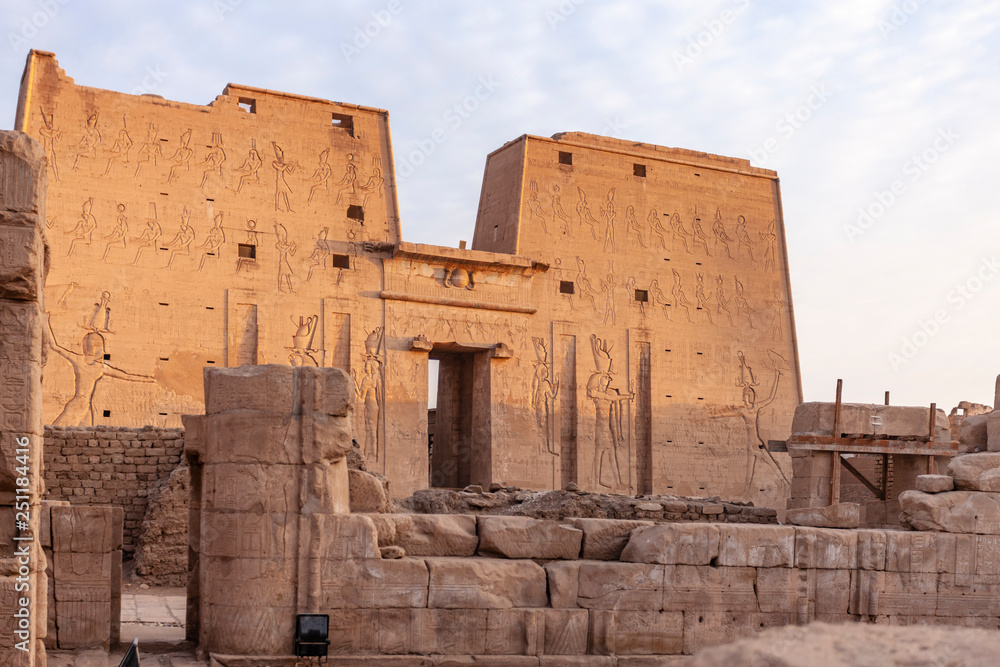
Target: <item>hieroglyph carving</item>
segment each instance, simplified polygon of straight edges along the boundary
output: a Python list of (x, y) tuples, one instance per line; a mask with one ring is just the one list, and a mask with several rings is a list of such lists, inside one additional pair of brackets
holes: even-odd
[(272, 146), (275, 156), (272, 166), (276, 172), (275, 201), (275, 211), (293, 212), (290, 205), (289, 195), (292, 191), (285, 178), (285, 173), (292, 174), (299, 165), (296, 163), (290, 163), (286, 161), (284, 152), (282, 148), (272, 141)]
[(162, 230), (156, 218), (156, 212), (155, 203), (149, 203), (149, 210), (150, 216), (146, 222), (146, 228), (140, 236), (132, 239), (138, 246), (132, 265), (137, 266), (140, 258), (144, 250), (151, 247), (155, 250), (158, 240), (162, 234)]
[(128, 220), (126, 214), (126, 205), (120, 202), (116, 207), (118, 214), (116, 221), (116, 227), (110, 234), (104, 237), (107, 241), (104, 253), (102, 259), (106, 262), (112, 249), (116, 248), (127, 249)]
[(550, 356), (544, 339), (540, 337), (533, 337), (536, 358), (531, 390), (532, 403), (536, 416), (536, 423), (538, 427), (540, 436), (539, 445), (539, 453), (557, 455), (556, 448), (557, 437), (555, 431), (555, 403), (559, 390), (559, 384), (557, 379), (553, 380), (553, 375)]
[(199, 272), (203, 269), (207, 260), (213, 256), (217, 262), (221, 254), (220, 250), (222, 245), (225, 241), (225, 234), (222, 225), (223, 213), (219, 212), (213, 220), (213, 224), (204, 243), (198, 247), (204, 250), (199, 265)]
[(223, 166), (226, 161), (227, 157), (222, 145), (222, 133), (217, 131), (212, 134), (212, 143), (204, 159), (197, 165), (203, 169), (200, 187), (204, 188), (208, 182), (211, 175), (217, 173), (221, 181), (223, 174)]
[(596, 370), (589, 378), (587, 388), (587, 397), (594, 402), (596, 412), (593, 472), (593, 478), (600, 486), (610, 489), (620, 489), (627, 488), (627, 484), (622, 475), (622, 469), (628, 469), (628, 456), (624, 429), (626, 413), (633, 394), (627, 391), (624, 393), (616, 387), (612, 387), (613, 379), (612, 361), (610, 353), (613, 345), (593, 334), (591, 340)]
[(288, 234), (284, 225), (275, 222), (274, 227), (277, 239), (275, 245), (279, 253), (278, 272), (278, 291), (293, 293), (292, 280), (293, 272), (290, 263), (289, 257), (294, 255), (297, 249), (297, 245), (293, 242), (288, 240)]
[(322, 365), (315, 355), (322, 352), (312, 347), (319, 318), (316, 314), (305, 318), (300, 316), (297, 323), (292, 318), (292, 322), (296, 328), (293, 337), (293, 345), (290, 349), (289, 362), (292, 366), (311, 366), (318, 367)]
[(361, 452), (370, 460), (379, 461), (382, 448), (380, 426), (382, 408), (384, 404), (384, 378), (382, 356), (383, 330), (380, 326), (368, 334), (365, 343), (364, 374), (359, 381), (356, 371), (352, 371), (356, 392), (363, 409), (365, 433)]

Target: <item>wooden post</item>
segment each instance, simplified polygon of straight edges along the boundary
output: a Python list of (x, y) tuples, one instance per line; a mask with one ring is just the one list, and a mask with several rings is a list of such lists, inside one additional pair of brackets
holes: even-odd
[(885, 394), (884, 403), (887, 406), (891, 405), (890, 404), (890, 392), (885, 390)]
[[(936, 415), (936, 403), (931, 403), (929, 412), (928, 443), (933, 442), (935, 437)], [(931, 475), (936, 473), (936, 462), (934, 456), (927, 456), (927, 474)]]
[[(831, 456), (830, 504), (831, 506), (840, 502), (840, 465), (841, 457), (839, 451), (832, 451)], [(838, 379), (837, 383), (836, 398), (834, 409), (833, 428), (833, 439), (835, 444), (840, 440), (840, 423), (843, 379)]]

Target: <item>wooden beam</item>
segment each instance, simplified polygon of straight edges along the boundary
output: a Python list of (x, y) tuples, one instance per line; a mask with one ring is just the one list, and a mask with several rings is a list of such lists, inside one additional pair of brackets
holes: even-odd
[(850, 463), (848, 459), (841, 458), (841, 462), (845, 469), (849, 472), (856, 478), (877, 497), (881, 500), (885, 500), (883, 492), (870, 481)]

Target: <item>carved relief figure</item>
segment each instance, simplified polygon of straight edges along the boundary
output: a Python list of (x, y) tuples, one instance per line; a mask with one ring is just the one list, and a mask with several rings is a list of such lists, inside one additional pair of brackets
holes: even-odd
[(63, 132), (55, 128), (54, 123), (54, 113), (46, 114), (43, 108), (40, 107), (40, 114), (43, 121), (43, 126), (38, 130), (42, 138), (43, 147), (49, 160), (49, 166), (52, 170), (55, 181), (60, 181), (57, 162), (56, 145), (63, 136)]
[(551, 375), (549, 354), (543, 338), (533, 336), (536, 358), (531, 390), (531, 405), (535, 409), (536, 421), (540, 434), (539, 447), (539, 453), (556, 455), (555, 447), (556, 439), (554, 418), (555, 404), (559, 389), (558, 380), (554, 382), (550, 379)]
[(726, 232), (722, 218), (721, 210), (717, 209), (715, 221), (713, 225), (713, 231), (716, 237), (716, 250), (721, 242), (725, 250), (728, 258), (732, 259), (732, 257), (729, 244), (734, 241)]
[(133, 145), (133, 141), (127, 131), (126, 118), (123, 114), (122, 119), (122, 127), (111, 149), (104, 174), (108, 175), (111, 171), (113, 164), (118, 161), (129, 162), (129, 152)]
[(132, 263), (133, 267), (137, 265), (142, 253), (146, 248), (155, 247), (162, 233), (161, 227), (156, 219), (155, 203), (149, 203), (150, 209), (151, 217), (146, 220), (146, 228), (139, 237), (132, 239), (138, 246), (137, 253)]
[(170, 249), (170, 254), (168, 259), (167, 268), (171, 266), (176, 256), (180, 255), (185, 256), (190, 256), (190, 246), (194, 241), (196, 236), (193, 228), (190, 224), (190, 214), (184, 206), (181, 216), (181, 226), (178, 232), (172, 240), (165, 246)]
[(592, 235), (595, 240), (598, 238), (596, 230), (597, 228), (597, 221), (593, 217), (590, 211), (588, 203), (586, 199), (586, 194), (582, 188), (578, 187), (579, 200), (576, 206), (576, 211), (580, 222), (581, 230), (583, 224), (587, 224), (590, 228)]
[(716, 292), (717, 306), (717, 314), (721, 315), (724, 311), (729, 319), (730, 326), (734, 326), (733, 318), (730, 310), (728, 306), (731, 301), (725, 294), (724, 289), (724, 277), (720, 274), (717, 278), (717, 288)]
[(365, 457), (375, 461), (379, 460), (381, 448), (380, 427), (380, 414), (384, 399), (384, 390), (381, 355), (383, 332), (382, 327), (376, 327), (367, 337), (365, 343), (366, 354), (364, 362), (364, 375), (359, 382), (356, 372), (352, 371), (357, 395), (363, 409), (365, 428), (362, 450)]
[(281, 224), (274, 222), (275, 233), (277, 238), (275, 246), (279, 253), (278, 272), (278, 290), (293, 293), (292, 282), (293, 271), (290, 265), (289, 256), (294, 256), (297, 249), (296, 243), (288, 241), (288, 234), (286, 228)]
[(770, 271), (776, 267), (776, 243), (777, 239), (776, 230), (776, 221), (772, 219), (765, 233), (759, 233), (759, 237), (764, 244), (764, 271)]
[(690, 253), (691, 251), (687, 241), (689, 235), (684, 227), (679, 214), (675, 212), (671, 215), (669, 223), (671, 229), (673, 241), (680, 240), (686, 252)]
[(299, 317), (298, 324), (293, 317), (292, 322), (295, 327), (295, 332), (293, 336), (293, 346), (289, 349), (293, 351), (289, 356), (289, 363), (294, 367), (309, 366), (317, 367), (321, 365), (314, 355), (320, 351), (312, 348), (319, 316), (313, 315), (307, 318)]
[(156, 165), (157, 159), (163, 157), (160, 143), (157, 136), (158, 132), (157, 126), (152, 122), (150, 122), (147, 129), (146, 137), (140, 146), (137, 152), (137, 163), (133, 178), (138, 177), (143, 165), (151, 161)]
[(755, 261), (753, 251), (754, 243), (746, 229), (746, 220), (744, 216), (740, 215), (738, 218), (738, 223), (736, 228), (736, 232), (738, 241), (738, 251), (746, 246), (749, 257), (751, 261)]
[(73, 397), (67, 402), (53, 424), (57, 426), (94, 426), (93, 397), (98, 383), (102, 378), (107, 377), (129, 381), (150, 383), (155, 381), (153, 377), (128, 373), (112, 366), (105, 361), (105, 340), (102, 334), (92, 330), (85, 334), (81, 343), (82, 353), (73, 351), (58, 344), (51, 327), (51, 322), (47, 320), (49, 349), (67, 360), (72, 366), (75, 379), (75, 388)]
[(630, 392), (623, 393), (612, 385), (613, 380), (612, 361), (610, 354), (613, 345), (592, 334), (591, 340), (596, 370), (589, 378), (587, 386), (587, 397), (594, 402), (596, 414), (595, 427), (595, 456), (593, 466), (593, 477), (597, 484), (609, 489), (623, 489), (627, 486), (622, 477), (622, 468), (628, 468), (627, 453), (623, 426), (625, 422), (623, 415), (632, 397)]
[(190, 142), (192, 134), (192, 130), (188, 129), (180, 136), (180, 144), (176, 151), (166, 160), (171, 163), (166, 183), (170, 184), (181, 168), (188, 172), (190, 168), (190, 161), (194, 151), (190, 147)]
[(747, 319), (748, 326), (754, 330), (753, 319), (755, 312), (749, 305), (744, 294), (744, 287), (738, 278), (734, 278), (736, 292), (734, 299), (737, 309), (737, 316), (744, 315)]
[(255, 140), (251, 140), (251, 147), (246, 158), (241, 166), (235, 170), (240, 176), (239, 180), (235, 189), (235, 193), (240, 193), (244, 185), (251, 181), (256, 184), (260, 183), (259, 171), (262, 166), (263, 162), (256, 148)]
[(578, 255), (577, 259), (578, 267), (577, 282), (582, 296), (589, 299), (595, 314), (599, 311), (596, 303), (596, 298), (599, 294), (592, 284), (586, 273), (586, 267), (584, 261)]
[(210, 230), (204, 243), (198, 247), (204, 250), (199, 265), (199, 272), (203, 269), (205, 263), (209, 258), (214, 256), (218, 262), (221, 254), (220, 249), (225, 240), (225, 234), (222, 225), (223, 213), (218, 213), (213, 220), (213, 225)]
[(324, 149), (319, 156), (319, 165), (307, 182), (312, 183), (306, 203), (311, 203), (317, 190), (328, 191), (328, 183), (333, 173), (332, 167), (329, 164), (328, 160), (330, 149)]
[(102, 141), (102, 137), (97, 125), (99, 117), (99, 112), (95, 110), (88, 115), (84, 132), (80, 139), (75, 146), (75, 158), (72, 168), (74, 171), (78, 169), (81, 159), (86, 158), (96, 159), (97, 153), (97, 148)]
[(456, 268), (452, 269), (445, 267), (443, 276), (444, 286), (447, 288), (454, 288), (471, 290), (475, 290), (475, 280), (474, 273), (462, 268)]
[(691, 304), (683, 291), (680, 273), (676, 270), (672, 270), (674, 283), (672, 289), (673, 302), (679, 307), (684, 309), (686, 313), (688, 322), (693, 322), (690, 311)]
[(670, 321), (669, 309), (670, 305), (670, 301), (666, 297), (659, 285), (658, 280), (654, 279), (650, 285), (649, 293), (652, 300), (652, 304), (656, 305), (658, 302), (662, 304), (666, 321)]
[(327, 239), (329, 228), (325, 227), (320, 230), (314, 250), (308, 259), (309, 263), (309, 268), (306, 282), (310, 281), (315, 269), (320, 266), (325, 270), (327, 259), (330, 255), (330, 251), (327, 243)]
[(696, 298), (696, 305), (698, 309), (705, 313), (708, 318), (710, 324), (714, 324), (713, 318), (711, 312), (711, 308), (708, 302), (708, 298), (705, 292), (703, 273), (697, 273), (696, 278), (697, 282), (695, 294)]
[(610, 321), (611, 325), (614, 325), (616, 321), (615, 301), (614, 290), (617, 285), (615, 279), (613, 265), (609, 262), (610, 269), (606, 279), (601, 279), (601, 286), (602, 290), (605, 294), (605, 311), (603, 320), (603, 324), (607, 325)]
[(784, 303), (779, 292), (775, 291), (773, 300), (769, 300), (765, 302), (766, 306), (773, 312), (770, 331), (772, 341), (779, 342), (783, 340), (783, 329), (782, 325), (784, 309)]
[(704, 248), (706, 255), (711, 256), (708, 245), (708, 238), (701, 225), (700, 217), (696, 215), (693, 221), (693, 245), (697, 246), (699, 244)]
[(74, 228), (67, 233), (73, 235), (67, 255), (71, 256), (74, 250), (77, 245), (91, 245), (93, 233), (97, 227), (97, 222), (95, 217), (92, 213), (93, 205), (93, 196), (84, 202), (81, 213), (81, 219)]
[(245, 267), (250, 267), (256, 263), (256, 249), (259, 245), (259, 233), (256, 229), (256, 221), (248, 219), (246, 224), (247, 228), (246, 246), (251, 249), (250, 256), (245, 256), (242, 252), (238, 257), (235, 275), (239, 275), (240, 271)]
[(366, 207), (371, 196), (375, 194), (381, 199), (384, 182), (381, 170), (381, 161), (378, 156), (374, 156), (372, 161), (373, 165), (372, 173), (367, 181), (359, 186), (363, 194), (362, 207)]
[(775, 374), (770, 394), (762, 403), (757, 401), (756, 387), (760, 385), (741, 350), (737, 352), (740, 364), (736, 385), (743, 389), (742, 398), (743, 405), (726, 408), (709, 410), (709, 416), (713, 418), (740, 417), (745, 427), (747, 453), (744, 486), (744, 495), (749, 496), (755, 487), (758, 462), (762, 462), (769, 467), (782, 482), (787, 485), (789, 481), (769, 450), (766, 449), (766, 444), (760, 434), (760, 413), (775, 400), (782, 372), (785, 368), (783, 358), (769, 350), (768, 355)]
[(626, 238), (628, 238), (629, 231), (635, 232), (639, 245), (644, 248), (648, 247), (643, 238), (643, 231), (641, 223), (636, 219), (634, 207), (631, 204), (626, 207), (625, 218), (627, 224), (626, 231)]
[(343, 196), (348, 191), (352, 197), (357, 194), (357, 168), (354, 162), (355, 157), (353, 153), (348, 153), (347, 158), (344, 175), (339, 182), (340, 187), (337, 196), (336, 203), (340, 203)]
[(571, 220), (564, 210), (561, 201), (560, 187), (556, 183), (552, 187), (553, 224), (556, 224), (557, 219), (562, 220), (562, 229), (563, 233), (569, 236), (573, 236), (570, 225)]
[(277, 211), (293, 212), (290, 206), (289, 197), (291, 190), (285, 179), (285, 173), (294, 173), (298, 163), (290, 163), (286, 162), (283, 150), (272, 140), (272, 146), (276, 159), (271, 163), (276, 172), (275, 209)]
[(605, 239), (603, 249), (604, 253), (610, 251), (615, 253), (615, 232), (614, 225), (616, 214), (614, 202), (615, 188), (611, 187), (607, 196), (606, 206), (601, 209), (601, 217), (606, 223)]
[(203, 172), (200, 187), (204, 188), (208, 181), (210, 175), (217, 172), (221, 181), (223, 174), (223, 166), (226, 161), (227, 157), (222, 145), (222, 133), (217, 131), (212, 133), (212, 143), (203, 161), (197, 165), (203, 168)]
[(547, 235), (549, 233), (545, 219), (545, 215), (538, 197), (538, 183), (533, 177), (529, 183), (529, 189), (527, 205), (530, 217), (539, 219), (542, 225), (543, 232)]
[(120, 247), (121, 249), (125, 250), (127, 246), (127, 239), (128, 227), (125, 204), (119, 203), (116, 208), (118, 212), (115, 229), (106, 238), (107, 242), (102, 260), (106, 261), (112, 248)]

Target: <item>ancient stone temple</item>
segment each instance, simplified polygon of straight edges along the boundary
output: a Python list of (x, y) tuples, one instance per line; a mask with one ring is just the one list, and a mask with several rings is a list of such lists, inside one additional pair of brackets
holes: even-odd
[[(791, 470), (787, 459), (764, 448), (769, 439), (786, 439), (801, 393), (778, 178), (741, 160), (578, 133), (519, 137), (488, 156), (472, 249), (411, 244), (402, 239), (387, 111), (230, 84), (208, 106), (194, 105), (79, 86), (60, 69), (52, 53), (32, 51), (22, 80), (16, 126), (43, 144), (49, 163), (46, 224), (53, 255), (46, 302), (49, 362), (44, 376), (45, 422), (60, 425), (180, 426), (181, 413), (204, 413), (202, 368), (268, 364), (342, 368), (351, 375), (357, 401), (353, 429), (370, 469), (388, 476), (394, 496), (425, 487), (501, 481), (532, 489), (578, 486), (608, 492), (728, 496), (783, 507)], [(431, 362), (440, 364), (433, 452), (428, 453), (428, 375)]]

